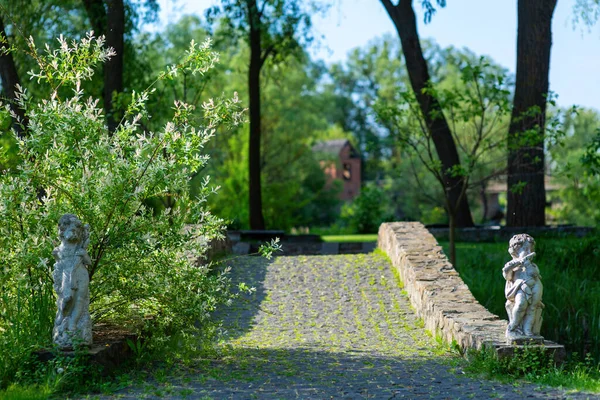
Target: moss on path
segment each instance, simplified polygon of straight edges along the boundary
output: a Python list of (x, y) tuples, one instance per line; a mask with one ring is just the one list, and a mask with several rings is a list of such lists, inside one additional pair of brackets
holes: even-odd
[(234, 281), (243, 281), (257, 288), (257, 292), (251, 297), (222, 312), (225, 317), (226, 339), (222, 344), (222, 355), (218, 359), (201, 362), (176, 377), (148, 382), (141, 386), (115, 395), (121, 398), (266, 399), (365, 399), (434, 398), (438, 399), (499, 398), (564, 398), (564, 392), (532, 385), (515, 386), (465, 377), (460, 372), (461, 359), (449, 353), (427, 334), (414, 314), (393, 273), (388, 260), (379, 254), (363, 255), (311, 256), (278, 257), (270, 261), (253, 257), (244, 257), (233, 266)]

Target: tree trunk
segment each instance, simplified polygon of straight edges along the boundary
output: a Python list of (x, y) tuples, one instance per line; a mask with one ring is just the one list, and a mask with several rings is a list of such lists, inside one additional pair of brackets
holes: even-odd
[(544, 144), (544, 133), (547, 96), (549, 85), (549, 68), (552, 39), (551, 26), (553, 13), (558, 0), (518, 0), (518, 11), (517, 65), (515, 95), (508, 140), (508, 181), (507, 204), (507, 226), (543, 226), (545, 222)]
[[(10, 102), (10, 108), (20, 119), (22, 123), (13, 122), (13, 126), (18, 137), (23, 137), (24, 129), (27, 125), (27, 120), (23, 109), (17, 106), (15, 102), (15, 86), (21, 84), (12, 53), (10, 53), (0, 55), (0, 78), (2, 82), (2, 90), (3, 94)], [(7, 37), (3, 21), (0, 17), (0, 32), (5, 39)], [(0, 47), (3, 49), (9, 46), (6, 42), (0, 45)]]
[(106, 30), (106, 11), (103, 0), (83, 0), (84, 6), (89, 19), (93, 29), (96, 37), (105, 34)]
[(255, 4), (249, 7), (250, 11), (249, 16), (251, 20), (250, 37), (250, 61), (248, 78), (250, 130), (249, 137), (249, 218), (250, 228), (256, 230), (265, 230), (265, 224), (262, 209), (261, 174), (260, 156), (261, 134), (260, 76), (260, 72), (262, 65), (262, 58), (261, 35), (258, 18), (258, 16), (252, 14), (258, 12)]
[(125, 14), (123, 0), (107, 0), (106, 37), (106, 45), (115, 49), (116, 55), (106, 62), (104, 66), (104, 105), (109, 132), (114, 132), (119, 124), (120, 117), (119, 113), (114, 110), (112, 98), (114, 93), (121, 93), (123, 90), (123, 78), (124, 44)]
[(487, 183), (483, 180), (481, 183), (481, 192), (480, 190), (482, 205), (483, 210), (482, 212), (482, 216), (481, 223), (484, 224), (487, 220), (488, 210), (489, 212), (488, 206), (488, 202), (486, 190)]
[(104, 35), (106, 40), (106, 47), (112, 47), (117, 54), (104, 64), (104, 78), (103, 97), (105, 114), (108, 127), (111, 134), (117, 128), (120, 117), (114, 110), (112, 98), (114, 93), (119, 93), (123, 91), (124, 38), (125, 24), (125, 12), (123, 0), (83, 0), (87, 15), (94, 30), (97, 36)]
[(456, 258), (456, 226), (455, 217), (449, 212), (449, 242), (450, 258), (450, 262), (456, 270), (457, 269)]
[[(393, 6), (390, 0), (381, 0), (395, 26), (400, 38), (410, 82), (426, 122), (443, 169), (444, 178), (450, 205), (455, 211), (455, 224), (459, 227), (473, 227), (473, 222), (468, 202), (466, 196), (460, 196), (463, 183), (462, 177), (454, 177), (448, 172), (456, 165), (460, 165), (460, 159), (450, 129), (444, 116), (437, 98), (430, 93), (424, 93), (430, 82), (430, 77), (427, 64), (424, 58), (417, 31), (416, 18), (412, 5), (412, 0), (400, 0), (397, 6)], [(448, 210), (448, 214), (452, 214), (452, 210)]]

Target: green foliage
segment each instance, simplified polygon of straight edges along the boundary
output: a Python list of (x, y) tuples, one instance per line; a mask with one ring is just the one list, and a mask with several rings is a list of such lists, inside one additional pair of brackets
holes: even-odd
[[(26, 353), (37, 347), (48, 344), (54, 312), (50, 261), (58, 218), (65, 212), (74, 213), (91, 226), (89, 253), (93, 262), (90, 268), (91, 311), (94, 321), (110, 319), (124, 321), (133, 329), (151, 324), (153, 333), (150, 346), (159, 346), (175, 334), (181, 340), (200, 332), (210, 332), (210, 313), (218, 304), (229, 301), (227, 269), (213, 272), (211, 265), (199, 265), (197, 259), (207, 251), (209, 240), (222, 237), (223, 222), (209, 211), (206, 205), (209, 195), (215, 191), (205, 175), (194, 197), (189, 194), (190, 179), (201, 172), (209, 158), (201, 151), (219, 127), (234, 127), (243, 119), (238, 97), (211, 99), (202, 104), (202, 119), (199, 127), (191, 123), (193, 107), (183, 102), (175, 102), (172, 119), (159, 130), (150, 132), (143, 129), (144, 120), (149, 118), (145, 104), (152, 91), (133, 92), (125, 116), (112, 137), (108, 132), (98, 102), (85, 97), (81, 80), (90, 77), (95, 65), (109, 57), (111, 52), (103, 47), (103, 41), (89, 35), (78, 42), (69, 43), (60, 37), (59, 48), (40, 56), (30, 44), (38, 67), (31, 75), (51, 86), (50, 98), (36, 100), (24, 90), (18, 93), (19, 105), (24, 108), (29, 120), (28, 133), (18, 144), (19, 165), (13, 170), (3, 171), (0, 177), (0, 261), (2, 289), (0, 323), (0, 386), (4, 386), (16, 375)], [(202, 46), (191, 45), (183, 61), (171, 67), (158, 79), (170, 79), (183, 72), (193, 75), (207, 71), (219, 57), (206, 41)], [(146, 205), (151, 198), (168, 198), (171, 207), (155, 214)], [(69, 97), (60, 94), (68, 88), (72, 91)]]
[(552, 207), (548, 214), (558, 223), (567, 223), (585, 226), (597, 226), (600, 222), (600, 163), (598, 150), (600, 146), (600, 115), (594, 110), (581, 109), (574, 113), (565, 114), (563, 123), (565, 134), (563, 139), (559, 143), (548, 145), (550, 161), (549, 165), (552, 172), (555, 190), (548, 193), (552, 201)]
[[(543, 278), (544, 288), (543, 302), (545, 306), (541, 334), (546, 338), (565, 345), (567, 351), (582, 354), (591, 354), (596, 361), (600, 361), (600, 272), (600, 249), (597, 235), (581, 239), (573, 238), (552, 239), (548, 238), (536, 238), (536, 263), (539, 267)], [(477, 300), (491, 312), (505, 319), (505, 299), (503, 290), (505, 282), (501, 273), (501, 266), (510, 259), (506, 243), (457, 243), (458, 272)], [(443, 243), (444, 248), (447, 249), (447, 244)]]
[[(422, 165), (432, 174), (441, 186), (442, 193), (449, 194), (446, 176), (459, 177), (464, 178), (461, 187), (465, 194), (470, 184), (484, 182), (503, 170), (505, 162), (503, 149), (508, 118), (510, 111), (510, 99), (509, 82), (505, 72), (483, 57), (475, 60), (465, 54), (448, 54), (448, 60), (458, 67), (460, 72), (456, 71), (445, 80), (437, 84), (432, 84), (425, 90), (438, 99), (443, 113), (450, 126), (454, 140), (460, 153), (462, 165), (455, 165), (450, 171), (443, 171), (437, 154), (433, 152), (433, 138), (427, 126), (427, 119), (422, 115), (414, 93), (408, 90), (398, 93), (394, 102), (390, 103), (381, 101), (374, 108), (380, 122), (394, 130), (400, 146), (417, 158)], [(434, 120), (440, 115), (430, 115)]]
[[(334, 64), (329, 71), (334, 83), (326, 86), (325, 95), (329, 97), (330, 111), (326, 108), (332, 122), (340, 125), (344, 131), (352, 132), (356, 145), (363, 157), (363, 180), (368, 181), (375, 180), (382, 184), (386, 194), (382, 201), (388, 201), (397, 219), (426, 220), (431, 223), (444, 223), (448, 218), (436, 212), (448, 208), (444, 199), (444, 186), (439, 184), (440, 163), (433, 149), (414, 98), (397, 38), (386, 36), (370, 43), (365, 48), (355, 49), (345, 64)], [(467, 50), (459, 50), (451, 47), (443, 49), (433, 42), (424, 40), (423, 48), (432, 76), (431, 90), (438, 96), (457, 145), (462, 164), (453, 171), (454, 175), (469, 176), (469, 183), (465, 194), (471, 201), (478, 197), (482, 186), (494, 175), (502, 172), (506, 165), (505, 140), (509, 121), (511, 92), (513, 84), (512, 77), (506, 69), (486, 58), (482, 58)]]
[(251, 41), (252, 32), (256, 32), (260, 37), (262, 52), (260, 56), (263, 61), (270, 57), (275, 63), (279, 63), (298, 50), (302, 51), (304, 45), (311, 42), (313, 38), (309, 33), (312, 25), (311, 15), (324, 7), (314, 0), (307, 1), (291, 0), (221, 0), (219, 6), (214, 6), (207, 11), (207, 19), (211, 22), (219, 21), (222, 27), (234, 41), (242, 39), (249, 45)]
[[(309, 225), (316, 221), (327, 223), (333, 220), (338, 203), (336, 186), (328, 186), (319, 164), (311, 149), (315, 141), (328, 134), (328, 122), (321, 112), (324, 100), (318, 91), (319, 82), (324, 72), (322, 66), (312, 63), (307, 55), (298, 48), (294, 56), (263, 69), (261, 82), (262, 108), (261, 158), (263, 211), (267, 226), (283, 229)], [(157, 82), (158, 96), (150, 99), (152, 110), (157, 109), (149, 123), (153, 128), (166, 117), (167, 102), (180, 97), (195, 105), (203, 96), (217, 96), (223, 92), (239, 91), (241, 101), (247, 105), (247, 68), (249, 49), (243, 40), (233, 40), (227, 27), (221, 26), (214, 31), (215, 46), (220, 49), (221, 62), (200, 81), (181, 74), (181, 79)], [(212, 211), (226, 220), (230, 228), (241, 229), (248, 226), (248, 124), (233, 131), (220, 130), (214, 139), (206, 145), (205, 152), (220, 162), (208, 164), (202, 172), (211, 176), (220, 186), (220, 197), (207, 199)], [(172, 64), (191, 39), (207, 37), (207, 32), (199, 18), (188, 15), (155, 36), (141, 38), (147, 57), (153, 61), (152, 68), (157, 71), (162, 64)], [(202, 175), (198, 175), (191, 181), (192, 193), (202, 181)], [(166, 205), (155, 203), (160, 209)]]
[(31, 352), (39, 348), (39, 346), (49, 344), (55, 313), (55, 301), (51, 282), (47, 282), (39, 276), (32, 284), (29, 280), (35, 273), (23, 265), (10, 266), (2, 264), (0, 280), (0, 390), (10, 383), (18, 371), (23, 368), (23, 364), (29, 357)]
[(278, 238), (274, 238), (276, 239), (272, 239), (270, 243), (266, 243), (261, 245), (259, 248), (258, 253), (263, 257), (270, 260), (272, 257), (273, 253), (278, 251), (282, 251), (282, 245), (279, 243), (280, 239)]
[(592, 27), (597, 22), (600, 17), (600, 0), (576, 0), (573, 9), (573, 25), (575, 26), (580, 23), (582, 23), (588, 27), (588, 29)]
[(0, 399), (5, 400), (44, 400), (50, 398), (52, 394), (52, 389), (47, 387), (41, 386), (29, 386), (25, 387), (17, 385), (11, 385), (4, 391), (0, 390)]
[(341, 218), (351, 228), (353, 232), (360, 233), (376, 233), (381, 223), (391, 220), (389, 212), (381, 201), (384, 192), (374, 185), (366, 185), (361, 188), (360, 194), (351, 203), (347, 203), (342, 207)]
[(498, 358), (492, 349), (483, 349), (479, 351), (470, 350), (467, 354), (469, 362), (465, 369), (468, 373), (512, 383), (517, 379), (524, 379), (531, 382), (564, 388), (571, 388), (582, 391), (593, 392), (600, 392), (600, 372), (599, 365), (589, 355), (583, 362), (575, 355), (563, 365), (555, 366), (550, 356), (539, 349), (526, 347), (522, 349), (516, 349), (513, 357)]
[(600, 129), (598, 129), (595, 136), (593, 137), (591, 142), (585, 150), (585, 152), (581, 160), (582, 164), (588, 168), (593, 175), (600, 175)]

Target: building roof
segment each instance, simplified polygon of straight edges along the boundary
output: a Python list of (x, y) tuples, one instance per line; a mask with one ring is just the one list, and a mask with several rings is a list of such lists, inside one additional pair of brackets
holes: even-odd
[(318, 152), (331, 154), (338, 155), (343, 148), (344, 148), (347, 143), (349, 143), (348, 139), (333, 139), (335, 140), (330, 140), (317, 143), (312, 148), (313, 152)]

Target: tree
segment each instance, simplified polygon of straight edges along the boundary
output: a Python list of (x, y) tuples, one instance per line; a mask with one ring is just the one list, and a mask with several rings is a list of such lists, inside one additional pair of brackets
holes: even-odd
[[(468, 202), (466, 196), (461, 196), (462, 178), (451, 172), (461, 165), (458, 152), (452, 136), (452, 133), (444, 116), (438, 100), (432, 91), (427, 90), (431, 83), (428, 67), (422, 50), (417, 30), (415, 11), (412, 6), (412, 0), (401, 0), (395, 5), (389, 0), (380, 0), (394, 24), (401, 41), (407, 70), (412, 88), (427, 126), (441, 164), (445, 187), (449, 194), (449, 205), (456, 210), (456, 224), (460, 227), (472, 226), (473, 222)], [(425, 8), (425, 21), (429, 22), (435, 10), (430, 1), (422, 1)], [(445, 6), (445, 0), (437, 0), (440, 6)]]
[[(270, 100), (261, 104), (261, 169), (262, 209), (266, 225), (285, 229), (317, 223), (328, 224), (335, 212), (338, 199), (333, 187), (326, 186), (325, 177), (311, 149), (313, 145), (329, 127), (326, 115), (322, 111), (328, 99), (318, 90), (326, 70), (323, 65), (312, 62), (306, 52), (298, 48), (298, 54), (261, 71), (261, 95)], [(184, 71), (178, 80), (164, 80), (156, 84), (155, 102), (149, 106), (156, 110), (148, 123), (150, 130), (158, 129), (166, 118), (173, 100), (182, 99), (196, 108), (193, 115), (202, 116), (202, 108), (197, 99), (238, 91), (241, 103), (248, 105), (247, 80), (247, 68), (250, 50), (243, 38), (232, 39), (229, 28), (222, 26), (215, 30), (213, 37), (215, 47), (220, 53), (220, 63), (200, 79), (194, 79)], [(246, 123), (234, 132), (221, 131), (207, 144), (206, 153), (219, 162), (209, 164), (190, 184), (193, 195), (206, 174), (220, 185), (219, 196), (209, 200), (209, 206), (235, 229), (249, 229), (249, 208), (239, 206), (248, 204), (248, 152), (249, 128)], [(177, 22), (166, 27), (165, 31), (140, 37), (139, 47), (144, 51), (140, 58), (151, 60), (150, 71), (160, 72), (164, 66), (176, 63), (180, 54), (186, 50), (191, 39), (201, 40), (209, 35), (201, 19), (195, 16), (184, 16)], [(155, 202), (161, 209), (169, 204), (159, 204), (159, 198)]]
[(104, 108), (109, 132), (114, 132), (119, 123), (113, 105), (113, 94), (123, 92), (123, 86), (124, 41), (125, 27), (125, 8), (123, 0), (83, 0), (84, 5), (91, 24), (95, 32), (99, 35), (105, 35), (107, 46), (112, 47), (115, 51), (116, 55), (104, 64), (104, 85), (103, 92)]
[(91, 25), (97, 35), (104, 35), (108, 46), (115, 50), (116, 55), (104, 64), (103, 94), (104, 108), (109, 132), (114, 132), (119, 123), (120, 113), (113, 101), (113, 97), (124, 91), (124, 67), (126, 34), (131, 30), (139, 16), (136, 14), (135, 7), (143, 7), (150, 11), (148, 18), (152, 19), (156, 15), (158, 8), (156, 0), (146, 0), (143, 5), (137, 4), (128, 4), (122, 0), (83, 0), (83, 4)]
[[(153, 20), (157, 16), (158, 6), (156, 0), (133, 1), (117, 0), (50, 0), (31, 2), (20, 2), (0, 0), (0, 8), (4, 23), (11, 34), (11, 45), (20, 48), (26, 48), (26, 41), (31, 35), (36, 43), (48, 43), (51, 47), (55, 47), (55, 38), (61, 35), (68, 37), (83, 37), (82, 33), (93, 29), (98, 37), (104, 35), (108, 46), (113, 47), (118, 54), (106, 63), (102, 79), (95, 79), (83, 83), (85, 89), (94, 94), (100, 91), (110, 132), (114, 131), (125, 106), (126, 101), (113, 104), (113, 96), (131, 88), (133, 82), (138, 80), (139, 75), (147, 76), (146, 72), (140, 74), (136, 64), (140, 62), (132, 50), (133, 34), (141, 22)], [(32, 59), (20, 52), (13, 55), (17, 76), (22, 76), (34, 66)], [(43, 81), (40, 85), (31, 85), (26, 79), (22, 83), (32, 94), (43, 95), (50, 87)], [(124, 69), (124, 58), (128, 63), (128, 69)]]
[(261, 72), (267, 60), (281, 61), (300, 47), (300, 39), (310, 39), (308, 34), (311, 24), (308, 8), (314, 7), (312, 3), (298, 0), (222, 0), (221, 8), (217, 6), (208, 10), (207, 15), (211, 21), (216, 16), (223, 16), (224, 26), (228, 28), (234, 37), (242, 37), (246, 42), (250, 50), (248, 72), (249, 114), (250, 121), (249, 144), (249, 216), (251, 229), (265, 229), (265, 222), (263, 214), (261, 179)]
[(369, 43), (366, 48), (355, 48), (349, 53), (347, 61), (334, 64), (329, 69), (331, 83), (324, 85), (325, 95), (330, 97), (322, 109), (332, 124), (340, 126), (343, 131), (351, 132), (354, 146), (361, 152), (362, 164), (361, 176), (363, 181), (367, 181), (381, 179), (386, 174), (385, 165), (389, 160), (397, 160), (393, 138), (389, 129), (373, 118), (373, 106), (377, 100), (383, 99), (392, 101), (396, 92), (403, 89), (409, 84), (401, 54), (399, 43), (390, 34)]
[(547, 144), (549, 160), (548, 167), (554, 183), (559, 184), (555, 191), (550, 192), (552, 207), (549, 211), (550, 216), (558, 223), (575, 224), (581, 226), (598, 226), (600, 222), (600, 159), (600, 113), (592, 109), (581, 109), (575, 114), (566, 114), (563, 122), (564, 126), (565, 136), (560, 142)]
[(580, 23), (582, 23), (590, 28), (597, 22), (600, 17), (600, 0), (576, 0), (572, 10), (574, 14), (573, 19), (574, 26)]
[[(505, 172), (504, 153), (498, 150), (505, 144), (506, 122), (510, 107), (510, 82), (506, 79), (504, 70), (492, 64), (483, 57), (475, 61), (464, 55), (453, 60), (449, 57), (449, 64), (458, 70), (459, 80), (455, 82), (452, 75), (448, 75), (452, 82), (442, 82), (425, 89), (435, 97), (450, 123), (453, 140), (458, 146), (464, 163), (454, 166), (452, 174), (460, 177), (460, 186), (459, 201), (467, 197), (467, 191), (471, 185), (478, 187), (492, 177)], [(416, 94), (408, 91), (397, 95), (396, 101), (380, 103), (376, 108), (379, 120), (396, 131), (395, 136), (400, 144), (418, 158), (439, 183), (442, 189), (450, 222), (450, 262), (456, 266), (455, 238), (455, 220), (458, 209), (451, 204), (451, 194), (446, 182), (444, 167), (433, 150), (434, 136), (430, 124), (433, 120), (422, 114)]]
[(545, 222), (545, 212), (546, 200), (545, 191), (544, 134), (546, 119), (546, 105), (548, 100), (550, 53), (552, 41), (551, 25), (553, 13), (558, 0), (518, 0), (517, 62), (515, 91), (508, 140), (508, 165), (507, 226), (543, 226)]
[(25, 114), (22, 108), (18, 107), (15, 101), (16, 100), (15, 91), (17, 86), (20, 86), (20, 80), (12, 53), (9, 49), (11, 47), (8, 41), (4, 24), (1, 16), (0, 19), (0, 32), (2, 43), (0, 43), (0, 78), (2, 82), (2, 88), (3, 96), (8, 99), (11, 111), (17, 118), (19, 120), (12, 123), (16, 133), (20, 138), (23, 134), (24, 126), (26, 126), (26, 119)]

